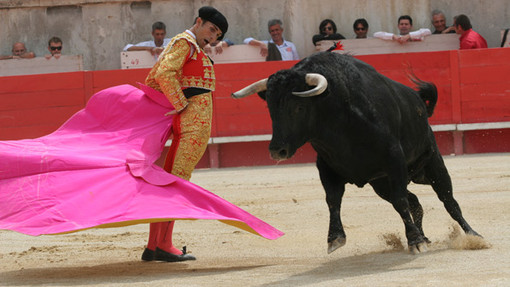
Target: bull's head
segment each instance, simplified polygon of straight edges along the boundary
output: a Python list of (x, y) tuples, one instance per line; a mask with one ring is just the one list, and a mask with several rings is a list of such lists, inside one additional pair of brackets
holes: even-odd
[(326, 78), (322, 74), (310, 73), (305, 74), (291, 70), (278, 71), (267, 79), (260, 80), (232, 94), (233, 98), (242, 98), (257, 92), (262, 99), (266, 100), (272, 121), (273, 133), (271, 142), (269, 147), (272, 158), (276, 160), (283, 160), (291, 158), (295, 153), (297, 149), (309, 141), (311, 134), (316, 127), (316, 123), (313, 119), (317, 118), (317, 110), (314, 109), (313, 98), (324, 93), (328, 86)]

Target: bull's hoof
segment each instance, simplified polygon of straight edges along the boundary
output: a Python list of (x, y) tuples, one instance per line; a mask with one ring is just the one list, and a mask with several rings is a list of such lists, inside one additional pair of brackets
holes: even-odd
[(342, 237), (337, 237), (336, 239), (328, 243), (328, 254), (332, 253), (332, 252), (341, 247), (345, 245), (346, 243), (346, 238)]
[(416, 255), (420, 253), (425, 253), (429, 250), (427, 248), (427, 244), (426, 242), (422, 242), (415, 245), (411, 245), (409, 246), (409, 250), (411, 254)]
[(466, 232), (466, 234), (476, 236), (482, 238), (484, 237), (480, 235), (480, 234), (473, 230), (469, 230), (471, 231)]

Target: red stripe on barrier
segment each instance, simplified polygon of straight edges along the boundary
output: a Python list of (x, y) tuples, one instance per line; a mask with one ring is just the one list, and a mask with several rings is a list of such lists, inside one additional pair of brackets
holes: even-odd
[[(408, 67), (422, 80), (434, 82), (438, 88), (439, 98), (434, 114), (430, 119), (431, 124), (451, 124), (510, 121), (510, 66), (506, 60), (510, 58), (510, 49), (498, 48), (464, 51), (458, 50), (434, 52), (356, 56), (361, 60), (366, 62), (388, 77), (409, 86), (415, 85), (407, 79)], [(40, 137), (54, 131), (75, 112), (83, 107), (88, 100), (95, 92), (115, 85), (126, 84), (136, 85), (136, 82), (143, 82), (150, 69), (134, 69), (130, 70), (92, 71), (35, 75), (0, 77), (0, 140)], [(271, 122), (265, 102), (255, 95), (239, 100), (231, 99), (230, 94), (279, 70), (291, 68), (297, 61), (222, 64), (215, 65), (217, 82), (214, 94), (214, 111), (212, 137), (220, 137), (271, 134)], [(463, 151), (469, 153), (475, 152), (510, 151), (509, 142), (510, 129), (456, 132), (455, 138), (451, 131), (435, 133), (442, 154)], [(221, 143), (212, 151), (208, 151), (197, 167), (208, 167), (211, 163), (207, 156), (219, 162), (218, 166), (230, 166), (264, 164), (275, 164), (269, 157), (266, 142)], [(298, 155), (297, 161), (313, 161), (314, 153), (311, 149), (305, 148), (302, 155)]]

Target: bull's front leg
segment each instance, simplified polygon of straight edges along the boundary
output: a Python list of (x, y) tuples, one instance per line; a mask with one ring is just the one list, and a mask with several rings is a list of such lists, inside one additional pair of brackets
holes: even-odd
[(346, 235), (341, 221), (340, 212), (340, 208), (343, 194), (344, 194), (345, 187), (343, 185), (342, 188), (336, 189), (335, 191), (329, 190), (331, 191), (326, 190), (326, 201), (328, 205), (330, 215), (330, 219), (328, 237), (328, 254), (345, 245), (346, 241)]
[(339, 175), (334, 172), (325, 162), (318, 157), (317, 164), (321, 181), (326, 193), (326, 200), (330, 214), (328, 238), (328, 254), (345, 245), (346, 241), (346, 237), (341, 220), (340, 213), (341, 202), (345, 189), (345, 182), (341, 180)]

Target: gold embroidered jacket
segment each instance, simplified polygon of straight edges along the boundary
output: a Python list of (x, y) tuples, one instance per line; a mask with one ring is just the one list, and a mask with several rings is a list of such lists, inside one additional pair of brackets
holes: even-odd
[(215, 89), (215, 75), (212, 63), (206, 54), (198, 45), (195, 38), (187, 32), (184, 32), (175, 36), (167, 46), (160, 56), (157, 62), (149, 73), (146, 79), (146, 85), (147, 85), (163, 93), (173, 105), (177, 111), (183, 110), (187, 105), (187, 100), (182, 90), (189, 87), (206, 89), (212, 91)]

